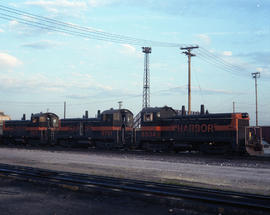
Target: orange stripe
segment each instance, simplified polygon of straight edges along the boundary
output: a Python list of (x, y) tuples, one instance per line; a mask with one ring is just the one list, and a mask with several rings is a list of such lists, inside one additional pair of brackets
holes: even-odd
[(3, 131), (10, 131), (15, 129), (13, 127), (9, 128), (3, 127)]
[(61, 127), (55, 130), (62, 131), (70, 131), (79, 130), (79, 127), (75, 128), (77, 127), (73, 128), (75, 127)]
[(237, 131), (238, 129), (238, 127), (234, 125), (233, 124), (232, 122), (230, 125), (214, 125), (214, 131)]
[(112, 131), (110, 130), (114, 131), (118, 131), (122, 129), (121, 128), (120, 126), (115, 127), (117, 126), (99, 126), (97, 127), (92, 127), (90, 128), (94, 131), (100, 131), (109, 130)]
[[(173, 125), (171, 126), (149, 126), (141, 127), (141, 131), (178, 131), (178, 127), (177, 125)], [(229, 125), (218, 125), (214, 124), (214, 131), (237, 131), (238, 129), (238, 120), (236, 120), (234, 124), (233, 120), (232, 123)], [(187, 124), (190, 125), (192, 124)]]
[(28, 127), (24, 130), (31, 131), (40, 131), (47, 130), (47, 128), (45, 127)]
[(173, 125), (171, 126), (149, 126), (141, 127), (141, 131), (175, 131), (177, 129), (177, 125)]

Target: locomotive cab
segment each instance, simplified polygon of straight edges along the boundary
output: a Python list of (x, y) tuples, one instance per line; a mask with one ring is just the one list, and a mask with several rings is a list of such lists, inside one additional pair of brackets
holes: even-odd
[(103, 111), (101, 114), (101, 124), (97, 127), (95, 138), (99, 140), (95, 141), (102, 147), (101, 145), (106, 145), (103, 147), (109, 148), (118, 147), (122, 147), (131, 143), (132, 138), (132, 134), (133, 116), (132, 112), (126, 109), (111, 109), (109, 110)]
[(55, 140), (55, 131), (58, 126), (58, 115), (51, 113), (40, 113), (36, 114), (32, 114), (30, 120), (25, 120), (25, 116), (20, 120), (14, 120), (6, 121), (3, 126), (3, 136), (6, 143), (29, 144), (52, 144)]
[(53, 113), (39, 113), (37, 114), (32, 114), (31, 119), (32, 124), (36, 127), (56, 128), (58, 127), (58, 123), (59, 119), (57, 115)]
[(163, 119), (173, 117), (177, 115), (176, 111), (173, 108), (166, 106), (162, 107), (154, 107), (144, 108), (141, 112), (141, 120), (142, 124), (151, 122), (155, 122), (161, 119)]
[(140, 130), (136, 133), (136, 139), (139, 143), (139, 147), (143, 149), (150, 150), (166, 150), (170, 148), (172, 144), (172, 139), (170, 135), (171, 133), (164, 131), (163, 126), (171, 127), (168, 123), (166, 119), (176, 117), (177, 113), (173, 108), (166, 106), (163, 107), (154, 107), (144, 108), (141, 112), (141, 126)]
[(129, 110), (125, 109), (117, 109), (119, 110), (109, 109), (111, 110), (104, 111), (101, 115), (102, 120), (105, 124), (113, 126), (117, 126), (132, 127), (133, 117), (133, 115)]
[(32, 127), (35, 129), (30, 129), (30, 134), (32, 131), (33, 135), (35, 134), (38, 137), (36, 137), (41, 144), (53, 144), (55, 141), (55, 130), (58, 128), (59, 124), (59, 119), (57, 115), (56, 114), (47, 112), (48, 113), (41, 113), (43, 112), (40, 113), (31, 115), (31, 123), (30, 127)]

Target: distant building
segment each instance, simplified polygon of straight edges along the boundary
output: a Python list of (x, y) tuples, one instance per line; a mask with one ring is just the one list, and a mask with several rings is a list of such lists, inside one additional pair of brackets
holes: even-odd
[(10, 120), (11, 118), (7, 115), (4, 114), (4, 112), (0, 112), (0, 122), (4, 121), (5, 120)]
[(2, 130), (3, 121), (6, 120), (10, 120), (11, 118), (7, 115), (4, 114), (4, 112), (0, 112), (0, 134), (1, 136), (3, 131)]

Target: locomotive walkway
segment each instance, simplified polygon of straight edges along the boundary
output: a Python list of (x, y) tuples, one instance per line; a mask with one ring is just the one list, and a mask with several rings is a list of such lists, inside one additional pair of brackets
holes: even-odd
[(50, 151), (40, 150), (9, 148), (0, 147), (0, 163), (5, 164), (26, 166), (52, 170), (59, 170), (67, 172), (79, 173), (130, 179), (134, 179), (147, 181), (162, 182), (173, 184), (189, 185), (216, 189), (231, 190), (240, 192), (253, 193), (265, 195), (270, 195), (270, 167), (267, 166), (263, 168), (255, 165), (251, 167), (225, 166), (221, 165), (185, 163), (162, 160), (151, 160), (125, 154), (121, 156), (111, 154), (99, 154), (92, 152)]

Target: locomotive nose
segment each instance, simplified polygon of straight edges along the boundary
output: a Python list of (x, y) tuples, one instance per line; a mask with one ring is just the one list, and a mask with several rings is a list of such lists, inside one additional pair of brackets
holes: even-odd
[(262, 143), (262, 131), (261, 127), (247, 127), (245, 133), (246, 134), (245, 139), (245, 145), (246, 151), (249, 155), (254, 156), (259, 156), (264, 154), (264, 149)]

